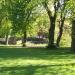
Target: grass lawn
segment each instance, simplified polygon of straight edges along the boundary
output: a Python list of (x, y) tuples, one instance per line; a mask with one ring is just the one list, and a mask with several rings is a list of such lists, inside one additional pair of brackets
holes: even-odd
[(43, 48), (0, 48), (0, 75), (75, 75), (75, 54), (69, 51), (71, 50), (68, 48), (62, 48), (54, 50), (50, 50)]

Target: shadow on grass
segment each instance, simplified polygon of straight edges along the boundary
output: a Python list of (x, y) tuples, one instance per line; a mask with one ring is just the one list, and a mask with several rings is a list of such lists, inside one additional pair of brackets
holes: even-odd
[[(65, 59), (69, 57), (71, 58), (75, 58), (74, 54), (70, 52), (70, 48), (62, 48), (50, 50), (51, 49), (39, 48), (0, 48), (0, 58), (9, 59), (13, 58), (11, 59), (18, 58), (32, 59), (60, 59), (65, 58)], [(70, 55), (71, 55), (71, 56), (70, 57)]]
[[(53, 59), (59, 61), (56, 59), (75, 59), (75, 54), (70, 51), (70, 48), (61, 48), (54, 50), (56, 49), (51, 50), (43, 48), (0, 48), (0, 58), (1, 60), (5, 60), (5, 59), (7, 60), (20, 58), (23, 59), (21, 58), (28, 59), (42, 59), (49, 60)], [(75, 63), (71, 63), (71, 62), (67, 64), (64, 60), (65, 64), (61, 63), (63, 64), (59, 63), (61, 64), (52, 64), (54, 63), (46, 65), (45, 66), (42, 62), (42, 64), (38, 64), (38, 61), (35, 66), (34, 62), (31, 66), (31, 64), (22, 66), (23, 65), (17, 66), (14, 67), (12, 64), (11, 67), (7, 67), (3, 66), (5, 67), (0, 67), (0, 75), (73, 75), (70, 73), (74, 73), (74, 75), (75, 75), (75, 70), (70, 69), (75, 67), (72, 66), (75, 66)], [(11, 63), (13, 60), (11, 62), (7, 62), (7, 65)], [(70, 66), (72, 67), (69, 67)]]
[[(34, 65), (36, 66), (28, 65), (30, 66), (21, 67), (15, 66), (17, 67), (1, 67), (0, 70), (0, 75), (66, 75), (70, 74), (70, 71), (71, 73), (74, 72), (75, 73), (73, 70), (70, 70), (72, 69), (66, 66), (67, 65)], [(64, 66), (65, 66), (67, 67), (65, 68)], [(69, 72), (68, 73), (68, 74), (65, 73)], [(69, 65), (71, 65), (70, 63)], [(74, 63), (74, 65), (75, 65), (75, 64)]]
[(60, 59), (65, 58), (63, 59), (70, 58), (75, 58), (75, 55), (74, 54), (70, 52), (70, 48), (62, 48), (51, 50), (43, 48), (0, 48), (0, 58), (7, 59), (14, 59), (19, 58), (32, 59), (48, 59), (46, 60), (51, 59)]

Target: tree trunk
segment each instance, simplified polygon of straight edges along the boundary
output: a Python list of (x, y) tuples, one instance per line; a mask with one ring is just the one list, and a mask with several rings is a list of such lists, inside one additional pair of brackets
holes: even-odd
[(75, 51), (75, 20), (73, 20), (72, 23), (72, 32), (71, 39), (72, 37), (71, 47), (72, 51)]
[(59, 24), (59, 31), (56, 43), (56, 46), (59, 47), (60, 42), (63, 32), (64, 23), (65, 19), (65, 15), (62, 20), (62, 17), (61, 20)]
[(54, 42), (54, 38), (55, 26), (55, 19), (56, 18), (52, 17), (50, 19), (50, 24), (49, 35), (49, 39), (48, 48), (54, 48), (55, 47)]
[(26, 39), (27, 35), (26, 34), (26, 30), (23, 34), (22, 45), (22, 47), (26, 47)]
[[(63, 32), (63, 30), (65, 18), (66, 13), (65, 12), (66, 2), (69, 0), (63, 0), (63, 4), (64, 3), (62, 8), (61, 11), (60, 20), (61, 18), (59, 25), (59, 31), (56, 43), (56, 46), (59, 47), (60, 42)], [(61, 7), (61, 6), (60, 5), (60, 7)]]
[(8, 45), (8, 41), (9, 41), (8, 37), (8, 33), (7, 32), (5, 39), (6, 37), (5, 44)]

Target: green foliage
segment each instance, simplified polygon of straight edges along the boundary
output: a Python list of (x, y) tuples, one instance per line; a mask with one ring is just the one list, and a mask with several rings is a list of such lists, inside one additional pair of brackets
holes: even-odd
[(11, 21), (6, 18), (5, 17), (2, 21), (0, 29), (0, 34), (1, 38), (3, 35), (5, 37), (6, 34), (10, 34), (11, 27), (12, 25), (11, 26)]
[(8, 10), (9, 12), (9, 4), (10, 6), (9, 2), (8, 4), (9, 0), (5, 1), (7, 0), (0, 0), (0, 36), (2, 37), (6, 37), (4, 36), (10, 33), (11, 25), (11, 21), (9, 19), (10, 14), (9, 14)]
[(24, 33), (25, 32), (29, 33), (32, 29), (34, 27), (32, 26), (34, 21), (36, 21), (36, 19), (38, 16), (36, 11), (38, 10), (35, 9), (37, 5), (37, 1), (33, 0), (32, 1), (30, 0), (18, 0), (16, 1), (12, 1), (11, 3), (11, 7), (13, 8), (10, 8), (11, 14), (11, 16), (10, 17), (13, 24), (12, 27), (14, 33), (20, 32)]
[[(39, 31), (42, 30), (43, 32), (48, 34), (49, 26), (50, 28), (49, 24), (50, 26), (49, 21), (51, 21), (47, 18), (49, 18), (43, 6), (43, 3), (46, 2), (49, 8), (52, 13), (53, 16), (54, 12), (54, 1), (59, 1), (59, 0), (0, 0), (0, 36), (4, 36), (2, 37), (6, 36), (4, 35), (8, 33), (9, 35), (11, 29), (11, 36), (15, 35), (17, 37), (22, 37), (24, 32), (25, 33), (26, 33), (28, 37), (31, 36), (36, 36)], [(74, 5), (75, 1), (73, 0), (67, 0), (66, 5), (65, 11), (63, 11), (63, 8), (62, 10), (62, 11), (61, 10), (62, 6), (63, 7), (63, 3), (62, 5), (63, 1), (62, 3), (61, 0), (60, 1), (61, 7), (59, 9), (57, 12), (58, 12), (58, 16), (57, 20), (59, 18), (60, 12), (62, 12), (62, 14), (64, 15), (65, 12), (67, 14), (66, 17), (71, 16), (69, 17), (74, 18), (75, 16), (74, 17), (75, 13), (74, 15), (75, 9), (75, 3)], [(65, 40), (61, 41), (63, 42)], [(64, 39), (65, 37), (62, 38)], [(6, 19), (7, 17), (7, 21)]]
[[(71, 47), (71, 42), (70, 44), (71, 40), (71, 37), (68, 32), (67, 34), (65, 33), (64, 33), (61, 40), (60, 45), (62, 47)], [(67, 37), (67, 38), (66, 39), (66, 37)]]
[(67, 3), (67, 7), (65, 8), (69, 10), (68, 11), (71, 17), (71, 19), (75, 17), (75, 3), (74, 5), (75, 1), (75, 0), (69, 0)]
[(40, 32), (41, 29), (44, 33), (48, 33), (49, 25), (49, 21), (48, 16), (44, 13), (38, 17), (35, 22), (34, 21), (30, 27), (29, 26), (30, 29), (28, 31), (29, 34), (27, 35), (33, 36), (37, 36), (37, 33)]
[(42, 14), (37, 20), (36, 22), (37, 24), (38, 29), (37, 27), (38, 31), (40, 31), (41, 30), (45, 32), (48, 32), (49, 26), (49, 20), (47, 15), (46, 14)]

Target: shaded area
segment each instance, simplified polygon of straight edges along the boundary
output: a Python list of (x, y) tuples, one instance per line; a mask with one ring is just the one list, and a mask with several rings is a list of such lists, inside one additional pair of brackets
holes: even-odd
[(19, 58), (32, 59), (64, 59), (73, 58), (71, 59), (75, 58), (74, 52), (73, 54), (70, 50), (70, 48), (62, 48), (54, 50), (51, 50), (43, 48), (0, 48), (0, 58), (7, 59), (14, 59)]

